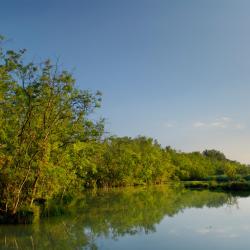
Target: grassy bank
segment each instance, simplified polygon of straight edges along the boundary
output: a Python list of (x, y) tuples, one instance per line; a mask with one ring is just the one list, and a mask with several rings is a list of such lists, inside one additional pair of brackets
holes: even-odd
[(207, 189), (212, 190), (231, 191), (250, 191), (250, 181), (240, 180), (238, 181), (228, 181), (224, 182), (212, 181), (187, 181), (183, 182), (183, 184), (185, 188), (194, 189)]

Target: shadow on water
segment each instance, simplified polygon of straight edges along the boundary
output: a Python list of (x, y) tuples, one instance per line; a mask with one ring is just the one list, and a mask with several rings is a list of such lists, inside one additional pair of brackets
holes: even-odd
[(101, 237), (115, 240), (126, 235), (134, 235), (139, 233), (150, 234), (156, 232), (156, 225), (160, 223), (164, 217), (172, 217), (188, 208), (219, 207), (226, 204), (230, 206), (237, 205), (237, 196), (228, 193), (218, 192), (213, 192), (206, 190), (201, 191), (184, 189), (176, 186), (153, 186), (147, 187), (101, 190), (89, 192), (77, 199), (72, 207), (71, 215), (46, 219), (43, 220), (39, 223), (35, 223), (31, 225), (0, 226), (0, 249), (93, 249), (97, 249), (96, 240)]

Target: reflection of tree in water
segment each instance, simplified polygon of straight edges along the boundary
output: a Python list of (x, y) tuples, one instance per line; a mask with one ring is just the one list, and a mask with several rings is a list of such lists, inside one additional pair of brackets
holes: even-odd
[(15, 226), (0, 226), (0, 243), (1, 249), (17, 249), (33, 249), (33, 244), (35, 249), (82, 249), (83, 246), (88, 249), (97, 249), (96, 240), (99, 237), (117, 239), (127, 234), (132, 235), (139, 233), (151, 233), (156, 231), (155, 226), (160, 223), (164, 216), (173, 216), (187, 208), (195, 207), (200, 208), (205, 206), (210, 207), (219, 207), (225, 204), (233, 205), (237, 202), (236, 198), (228, 194), (220, 192), (211, 192), (207, 190), (199, 191), (192, 191), (176, 187), (160, 186), (153, 186), (149, 187), (131, 188), (106, 190), (88, 193), (75, 204), (77, 211), (74, 210), (74, 216), (51, 218), (40, 223), (26, 226), (21, 225)]

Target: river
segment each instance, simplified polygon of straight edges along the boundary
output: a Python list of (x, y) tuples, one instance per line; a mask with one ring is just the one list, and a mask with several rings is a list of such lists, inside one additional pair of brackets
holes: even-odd
[(102, 190), (94, 190), (86, 192), (73, 203), (67, 215), (43, 219), (31, 225), (0, 225), (0, 249), (56, 249), (60, 250), (67, 249), (112, 249), (116, 250), (139, 249), (200, 250), (249, 249), (250, 241), (250, 197), (246, 194), (232, 194), (220, 192), (213, 192), (206, 190), (189, 190), (174, 186), (161, 185), (148, 187), (125, 188)]

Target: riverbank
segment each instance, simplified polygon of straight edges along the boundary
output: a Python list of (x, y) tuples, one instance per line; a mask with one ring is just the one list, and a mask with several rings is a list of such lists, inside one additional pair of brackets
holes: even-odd
[(205, 189), (223, 191), (231, 191), (235, 192), (239, 191), (250, 191), (250, 181), (246, 181), (242, 180), (243, 181), (229, 181), (225, 182), (209, 181), (184, 181), (183, 184), (185, 188), (192, 189)]
[[(179, 190), (180, 194), (183, 190), (208, 190), (218, 192), (227, 192), (235, 194), (250, 193), (250, 182), (242, 178), (237, 180), (231, 181), (225, 177), (219, 176), (215, 176), (209, 178), (209, 180), (185, 181), (176, 181), (168, 182), (163, 184), (145, 185), (140, 185), (121, 187), (97, 188), (90, 188), (86, 189), (84, 193), (79, 193), (79, 197), (68, 197), (63, 200), (59, 201), (55, 200), (45, 200), (41, 203), (36, 201), (33, 206), (25, 209), (22, 209), (13, 215), (9, 214), (0, 213), (0, 224), (33, 224), (35, 219), (38, 222), (40, 218), (58, 217), (68, 215), (72, 213), (72, 209), (81, 199), (81, 202), (85, 200), (85, 196), (88, 196), (89, 193), (104, 193), (113, 191), (116, 192), (129, 189), (133, 190), (137, 190), (146, 188), (156, 188), (161, 186), (166, 187), (168, 186), (171, 189), (175, 190)], [(74, 210), (73, 214), (76, 212)]]

